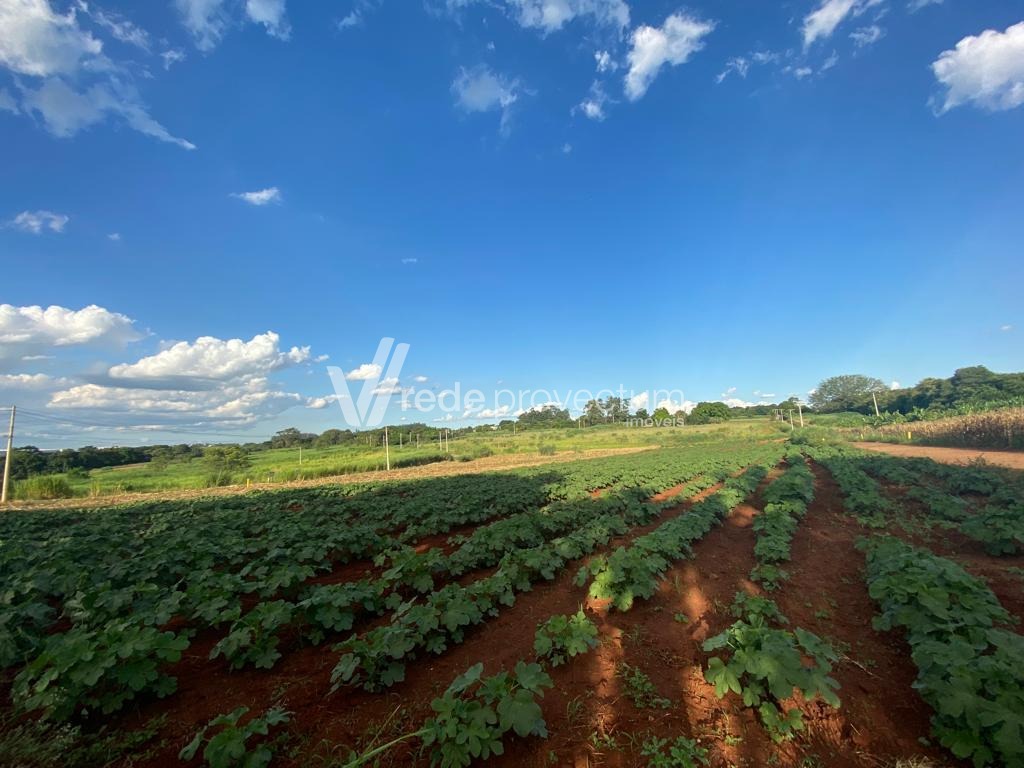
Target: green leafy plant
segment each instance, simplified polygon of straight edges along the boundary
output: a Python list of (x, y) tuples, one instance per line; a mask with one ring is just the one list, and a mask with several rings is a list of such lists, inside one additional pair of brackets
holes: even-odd
[(616, 674), (624, 681), (626, 688), (625, 693), (637, 709), (668, 709), (671, 705), (671, 701), (661, 696), (647, 674), (637, 667), (622, 663), (617, 666)]
[(683, 737), (678, 737), (672, 741), (652, 736), (643, 742), (640, 754), (647, 759), (647, 768), (698, 768), (709, 764), (708, 750), (702, 747), (694, 740)]
[(597, 636), (598, 632), (597, 626), (588, 618), (581, 607), (576, 614), (555, 616), (539, 625), (535, 635), (534, 649), (538, 657), (549, 661), (552, 666), (559, 666), (570, 658), (586, 652), (598, 644)]
[(1024, 551), (1024, 502), (1007, 507), (995, 507), (987, 509), (975, 517), (963, 523), (961, 529), (967, 536), (982, 543), (987, 553), (994, 555), (1012, 555)]
[(918, 674), (915, 686), (936, 713), (932, 719), (933, 734), (958, 757), (970, 759), (976, 767), (1024, 765), (1024, 691), (1019, 670), (1024, 669), (1024, 636), (997, 627), (1013, 621), (984, 582), (965, 572), (958, 564), (887, 536), (861, 543), (867, 554), (867, 576), (870, 594), (879, 604), (881, 612), (874, 622), (877, 629), (904, 628)]
[(769, 734), (777, 741), (790, 737), (794, 731), (803, 730), (802, 714), (798, 708), (782, 709), (781, 702), (798, 690), (808, 701), (818, 695), (831, 706), (838, 707), (840, 703), (835, 691), (840, 686), (829, 674), (838, 656), (830, 646), (815, 635), (800, 628), (791, 631), (769, 627), (769, 620), (784, 620), (772, 602), (763, 598), (745, 598), (734, 610), (745, 613), (743, 617), (722, 633), (705, 641), (703, 647), (706, 652), (729, 648), (731, 655), (727, 660), (717, 656), (710, 658), (705, 677), (715, 688), (716, 695), (721, 698), (731, 691), (741, 696), (745, 706), (756, 708)]
[[(289, 722), (291, 714), (278, 707), (272, 708), (260, 716), (249, 718), (243, 725), (242, 720), (250, 710), (242, 705), (228, 714), (221, 715), (213, 719), (195, 735), (193, 739), (179, 752), (179, 758), (186, 761), (192, 760), (203, 746), (202, 756), (208, 768), (262, 768), (270, 763), (273, 757), (273, 750), (271, 744), (263, 743), (251, 747), (249, 743), (254, 737), (267, 736), (271, 727)], [(217, 730), (212, 736), (206, 737), (211, 728)]]
[(481, 678), (483, 665), (478, 663), (454, 681), (442, 696), (431, 703), (436, 716), (426, 722), (423, 731), (423, 743), (433, 747), (432, 764), (441, 768), (464, 768), (477, 758), (485, 759), (492, 755), (502, 755), (504, 750), (502, 739), (507, 732), (514, 731), (519, 737), (536, 736), (547, 737), (547, 730), (537, 698), (542, 697), (544, 689), (552, 687), (552, 681), (539, 665), (517, 662), (514, 673), (502, 672), (487, 678)]
[(291, 621), (294, 611), (294, 605), (286, 601), (279, 600), (259, 604), (233, 623), (227, 636), (217, 643), (211, 651), (210, 658), (214, 659), (223, 656), (227, 658), (231, 669), (239, 669), (250, 664), (258, 668), (270, 669), (282, 655), (277, 649), (279, 642), (278, 631), (287, 626)]
[(621, 611), (629, 610), (636, 598), (646, 599), (653, 595), (662, 576), (671, 562), (690, 556), (690, 545), (704, 536), (738, 504), (753, 491), (767, 472), (762, 466), (754, 466), (738, 477), (729, 478), (722, 489), (695, 505), (685, 514), (668, 521), (649, 533), (637, 538), (629, 548), (618, 547), (611, 555), (596, 557), (578, 572), (575, 583), (582, 586), (592, 577), (589, 593), (592, 598), (611, 600), (611, 606)]
[(77, 712), (87, 715), (94, 711), (110, 715), (138, 696), (148, 692), (164, 698), (176, 689), (176, 680), (160, 671), (162, 664), (178, 661), (188, 644), (187, 638), (123, 620), (113, 622), (98, 630), (75, 628), (48, 638), (39, 655), (26, 665), (14, 680), (11, 696), (20, 708), (30, 711), (40, 711), (44, 717), (65, 721)]

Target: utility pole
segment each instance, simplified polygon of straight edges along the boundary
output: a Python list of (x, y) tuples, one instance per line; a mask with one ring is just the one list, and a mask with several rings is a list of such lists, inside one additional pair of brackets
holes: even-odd
[(794, 428), (795, 426), (793, 419), (792, 413), (792, 409), (788, 409), (789, 417), (791, 428)]
[(804, 426), (804, 420), (802, 414), (802, 404), (798, 401), (797, 406), (798, 404), (798, 410), (801, 428), (805, 427)]
[(446, 427), (445, 432), (445, 439), (444, 443), (445, 447), (445, 451), (446, 453), (450, 452), (449, 447), (449, 431)]
[(300, 444), (299, 449), (299, 466), (303, 465), (302, 464), (302, 447)]
[(880, 417), (879, 407), (878, 406), (876, 394), (873, 390), (872, 395), (874, 407), (876, 418)]
[(384, 431), (384, 442), (386, 457), (386, 470), (390, 471), (389, 439), (388, 436), (388, 428), (385, 424)]
[(10, 471), (12, 462), (14, 429), (15, 423), (16, 407), (12, 405), (10, 409), (11, 413), (10, 418), (6, 449), (6, 453), (2, 485), (2, 491), (0, 491), (0, 503), (6, 503), (8, 499), (8, 494)]

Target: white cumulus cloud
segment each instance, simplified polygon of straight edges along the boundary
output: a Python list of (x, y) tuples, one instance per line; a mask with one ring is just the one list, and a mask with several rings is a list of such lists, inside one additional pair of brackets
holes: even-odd
[(24, 211), (18, 214), (8, 222), (7, 226), (35, 234), (41, 234), (45, 228), (58, 233), (62, 232), (70, 219), (67, 215), (59, 214), (46, 210), (39, 210), (35, 211)]
[(663, 408), (673, 415), (681, 410), (688, 415), (696, 406), (696, 403), (688, 400), (684, 400), (680, 402), (674, 401), (670, 399), (664, 399), (657, 402), (655, 410)]
[(211, 50), (219, 43), (228, 26), (229, 19), (222, 0), (174, 0), (181, 16), (183, 24), (193, 37), (196, 47), (202, 50)]
[(615, 71), (618, 67), (618, 65), (609, 52), (601, 49), (594, 54), (597, 71), (601, 73), (612, 71)]
[(960, 40), (954, 49), (944, 51), (932, 65), (932, 70), (937, 80), (947, 91), (936, 108), (940, 114), (967, 103), (991, 111), (1008, 110), (1024, 104), (1024, 21), (1000, 31), (987, 30), (976, 36), (969, 36)]
[(239, 339), (222, 340), (214, 337), (200, 337), (193, 342), (181, 341), (154, 355), (143, 358), (134, 363), (116, 365), (109, 369), (109, 376), (114, 380), (144, 384), (152, 380), (162, 381), (171, 380), (221, 381), (267, 375), (271, 372), (289, 366), (310, 360), (310, 347), (293, 347), (285, 353), (279, 349), (279, 335), (269, 330), (246, 341)]
[(559, 30), (566, 24), (579, 17), (591, 17), (596, 23), (622, 29), (629, 25), (630, 17), (629, 6), (622, 0), (505, 0), (520, 25), (524, 27), (541, 29), (545, 34)]
[(805, 48), (810, 47), (816, 40), (829, 38), (842, 23), (848, 18), (859, 16), (872, 7), (880, 4), (884, 0), (822, 0), (818, 7), (804, 18), (802, 28), (802, 35)]
[(609, 98), (605, 92), (602, 83), (596, 80), (591, 85), (588, 94), (572, 111), (574, 113), (577, 111), (582, 112), (587, 118), (597, 121), (602, 121), (606, 118), (605, 105), (609, 102)]
[(0, 7), (0, 63), (15, 73), (39, 77), (76, 73), (82, 60), (98, 56), (102, 50), (102, 42), (78, 26), (74, 7), (65, 14), (55, 13), (47, 0), (4, 0)]
[(246, 14), (251, 21), (264, 25), (270, 35), (286, 41), (290, 36), (290, 26), (286, 17), (286, 0), (246, 0)]
[(297, 394), (272, 389), (266, 379), (252, 379), (209, 390), (144, 389), (86, 384), (55, 392), (50, 399), (48, 408), (67, 410), (87, 410), (92, 417), (127, 425), (157, 425), (165, 426), (190, 425), (199, 428), (214, 428), (220, 426), (242, 426), (274, 416), (291, 407), (305, 403), (305, 398)]
[[(236, 10), (236, 4), (222, 0), (174, 0), (182, 23), (192, 36), (196, 47), (203, 51), (210, 51), (218, 45), (230, 27), (236, 22), (232, 15)], [(289, 39), (291, 30), (286, 14), (286, 0), (246, 0), (244, 5), (245, 17), (251, 22), (263, 25), (269, 35), (285, 40)]]
[(91, 7), (83, 0), (79, 0), (78, 8), (89, 15), (98, 25), (108, 30), (112, 37), (120, 42), (131, 45), (148, 52), (150, 48), (150, 38), (148, 32), (129, 20), (115, 13), (105, 11), (97, 7)]
[(249, 340), (200, 337), (192, 342), (178, 342), (155, 354), (108, 368), (105, 379), (68, 387), (52, 394), (47, 407), (64, 410), (88, 410), (91, 416), (110, 423), (127, 426), (173, 427), (183, 425), (204, 429), (221, 426), (241, 426), (276, 415), (286, 409), (297, 406), (320, 407), (317, 399), (279, 390), (269, 378), (276, 371), (311, 360), (309, 347), (293, 347), (285, 352), (280, 347), (278, 334), (268, 331)]
[(274, 186), (260, 190), (238, 193), (232, 193), (231, 196), (238, 199), (255, 206), (263, 206), (272, 203), (282, 203), (283, 197), (278, 187)]
[(871, 45), (879, 40), (885, 35), (885, 31), (878, 25), (870, 25), (858, 29), (851, 33), (850, 37), (858, 48), (866, 47)]
[(41, 391), (67, 385), (68, 379), (57, 378), (41, 373), (33, 374), (12, 374), (0, 375), (0, 390)]
[(627, 57), (629, 69), (625, 78), (625, 93), (630, 100), (636, 101), (644, 95), (663, 66), (684, 64), (695, 53), (704, 47), (704, 39), (714, 28), (715, 24), (681, 13), (669, 16), (660, 27), (641, 26), (633, 31), (630, 50)]
[(4, 366), (6, 361), (49, 359), (49, 353), (58, 348), (81, 346), (120, 346), (143, 338), (131, 318), (95, 305), (76, 310), (58, 306), (43, 307), (0, 304), (0, 366)]
[(523, 92), (522, 85), (518, 79), (510, 79), (494, 72), (484, 64), (470, 69), (462, 68), (452, 83), (451, 89), (456, 99), (456, 105), (466, 113), (477, 113), (495, 111), (501, 111), (501, 133), (508, 134), (510, 111)]
[[(48, 0), (4, 0), (0, 5), (0, 66), (21, 77), (15, 80), (20, 100), (13, 111), (41, 118), (44, 127), (56, 136), (69, 137), (110, 117), (119, 119), (139, 133), (189, 149), (196, 148), (189, 141), (174, 136), (149, 114), (134, 84), (134, 79), (128, 68), (119, 65), (104, 53), (102, 42), (80, 26), (77, 11), (89, 8), (81, 3), (62, 14), (55, 11)], [(143, 31), (130, 23), (105, 14), (99, 14), (94, 17), (116, 38), (138, 45), (145, 42)]]
[(380, 376), (383, 370), (380, 365), (373, 363), (364, 363), (344, 375), (347, 380), (362, 381), (374, 379)]

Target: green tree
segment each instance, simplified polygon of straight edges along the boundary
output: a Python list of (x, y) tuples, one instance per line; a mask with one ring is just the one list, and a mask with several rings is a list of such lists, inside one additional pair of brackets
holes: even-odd
[(591, 424), (600, 423), (604, 418), (604, 410), (600, 401), (596, 399), (591, 399), (585, 404), (583, 411), (584, 418)]
[(529, 410), (521, 414), (518, 418), (519, 425), (524, 428), (547, 428), (565, 426), (571, 426), (574, 422), (569, 413), (568, 409), (562, 409), (553, 404), (548, 404), (538, 408)]
[(249, 468), (252, 462), (248, 452), (236, 445), (226, 445), (224, 446), (208, 446), (204, 451), (203, 458), (206, 466), (212, 474), (228, 474)]
[(659, 407), (653, 413), (652, 417), (656, 423), (663, 422), (671, 417), (671, 415), (667, 409), (663, 407)]
[(729, 406), (721, 402), (709, 402), (705, 401), (697, 404), (691, 412), (688, 418), (688, 423), (694, 425), (715, 423), (727, 420), (731, 417), (731, 412)]
[(871, 400), (871, 393), (886, 393), (887, 387), (881, 380), (863, 375), (855, 374), (831, 377), (822, 381), (808, 399), (813, 409), (825, 412), (855, 410)]
[(601, 403), (605, 414), (606, 420), (613, 422), (618, 422), (623, 421), (628, 417), (629, 405), (629, 398), (610, 396)]

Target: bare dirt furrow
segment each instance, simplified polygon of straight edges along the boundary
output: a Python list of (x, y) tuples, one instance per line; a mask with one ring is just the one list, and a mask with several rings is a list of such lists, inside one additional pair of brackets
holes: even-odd
[[(518, 595), (516, 604), (481, 625), (470, 629), (464, 642), (450, 648), (440, 656), (425, 654), (407, 667), (407, 679), (381, 695), (348, 688), (330, 693), (330, 674), (340, 655), (328, 646), (298, 648), (287, 653), (271, 670), (230, 672), (225, 663), (208, 661), (209, 641), (193, 645), (173, 671), (178, 678), (178, 691), (166, 701), (145, 704), (122, 724), (127, 728), (141, 725), (157, 714), (167, 713), (167, 723), (160, 734), (167, 742), (152, 765), (181, 765), (175, 755), (197, 729), (214, 716), (244, 705), (258, 711), (277, 703), (295, 713), (289, 728), (297, 745), (294, 757), (277, 760), (282, 765), (307, 765), (312, 756), (341, 755), (349, 747), (364, 747), (379, 730), (393, 737), (416, 728), (431, 714), (429, 703), (458, 675), (478, 661), (484, 661), (487, 674), (513, 666), (517, 660), (532, 658), (534, 633), (538, 622), (556, 614), (576, 612), (586, 596), (572, 582), (581, 561), (566, 567), (554, 581), (537, 584), (532, 591)], [(628, 542), (680, 514), (721, 487), (719, 483), (666, 510), (655, 521), (611, 542), (602, 552)], [(400, 748), (386, 755), (381, 765), (407, 765), (416, 758), (411, 748)], [(545, 698), (545, 711), (564, 711), (567, 701), (560, 698), (561, 684)], [(573, 664), (555, 670), (556, 682), (577, 672)]]
[[(694, 559), (678, 563), (667, 572), (658, 592), (649, 600), (636, 602), (630, 612), (595, 613), (603, 641), (598, 648), (573, 662), (569, 672), (556, 671), (557, 699), (545, 702), (544, 709), (550, 735), (546, 740), (515, 741), (500, 766), (646, 766), (638, 750), (646, 737), (700, 736), (713, 753), (715, 767), (735, 763), (747, 747), (737, 741), (732, 747), (724, 745), (744, 729), (746, 717), (728, 714), (702, 676), (703, 653), (699, 645), (710, 631), (718, 632), (732, 621), (725, 616), (737, 589), (754, 588), (745, 578), (753, 564), (751, 522), (760, 505), (759, 496), (767, 482), (694, 546)], [(656, 686), (658, 695), (671, 701), (670, 707), (639, 708), (631, 701), (629, 687), (622, 678), (623, 663), (642, 670)]]
[(791, 547), (790, 578), (773, 597), (793, 626), (800, 626), (832, 641), (847, 657), (834, 669), (834, 676), (840, 683), (841, 708), (836, 711), (821, 704), (810, 704), (806, 740), (827, 765), (852, 765), (874, 767), (917, 756), (930, 757), (940, 764), (950, 764), (944, 751), (924, 747), (920, 741), (929, 736), (931, 710), (912, 687), (917, 674), (906, 643), (899, 632), (876, 632), (870, 624), (878, 609), (868, 594), (864, 570), (864, 556), (854, 545), (865, 532), (855, 519), (843, 512), (841, 495), (833, 478), (824, 468), (812, 464), (815, 480), (815, 497), (795, 534)]

